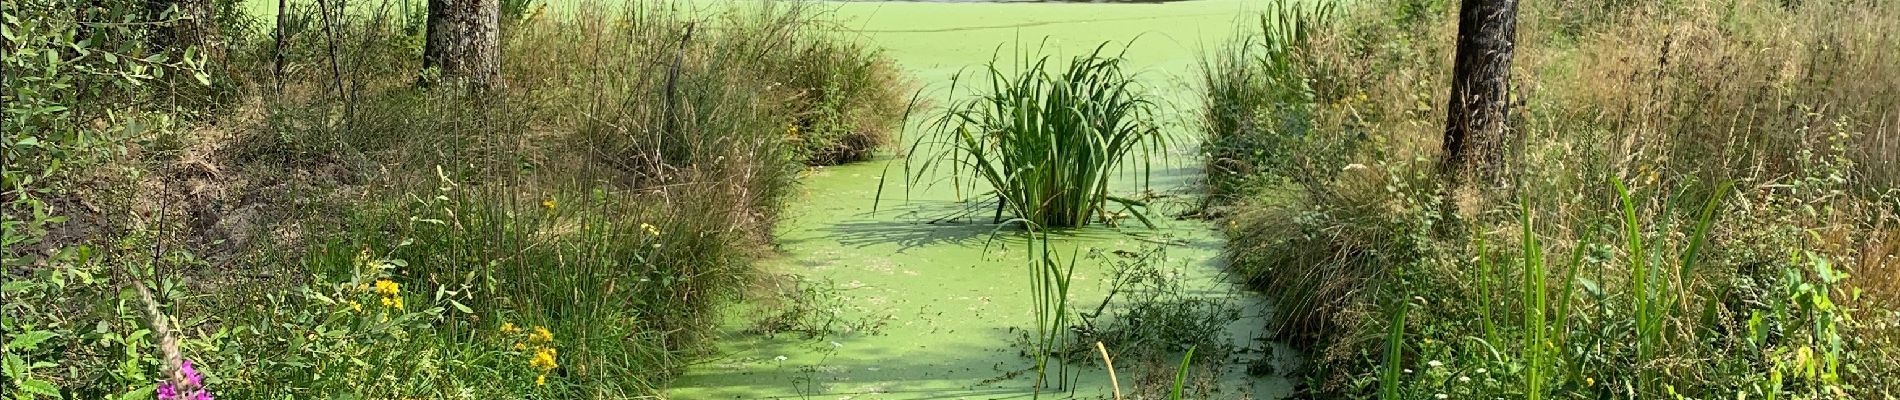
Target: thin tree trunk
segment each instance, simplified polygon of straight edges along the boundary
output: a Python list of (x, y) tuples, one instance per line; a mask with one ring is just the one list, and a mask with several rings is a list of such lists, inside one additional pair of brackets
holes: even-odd
[(273, 82), (275, 90), (275, 95), (281, 95), (284, 87), (285, 48), (285, 27), (289, 22), (288, 0), (279, 0), (273, 33)]
[[(1471, 185), (1478, 182), (1500, 183), (1504, 144), (1507, 140), (1507, 122), (1510, 98), (1509, 71), (1514, 50), (1515, 20), (1518, 0), (1461, 0), (1458, 35), (1441, 164), (1441, 172), (1446, 182), (1447, 203), (1454, 203), (1453, 196), (1468, 196)], [(1458, 209), (1468, 208), (1452, 205)]]
[(341, 12), (342, 7), (332, 7), (330, 2), (326, 0), (317, 0), (322, 23), (324, 27), (325, 38), (330, 68), (333, 76), (333, 87), (338, 98), (342, 100), (345, 107), (345, 116), (344, 120), (346, 124), (353, 122), (353, 108), (354, 104), (348, 96), (343, 84), (335, 33), (334, 22), (330, 13), (334, 11)]
[(499, 83), (499, 6), (497, 0), (430, 0), (428, 4), (428, 26), (424, 55), (424, 67), (434, 69), (444, 81), (464, 82), (480, 86), (489, 86)]

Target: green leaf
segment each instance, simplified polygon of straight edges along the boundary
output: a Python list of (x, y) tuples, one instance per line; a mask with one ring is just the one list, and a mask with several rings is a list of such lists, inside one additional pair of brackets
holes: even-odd
[(19, 382), (19, 387), (26, 392), (36, 394), (47, 396), (55, 398), (59, 398), (59, 394), (58, 387), (49, 382), (31, 378)]
[(35, 348), (44, 341), (58, 335), (48, 331), (32, 331), (16, 336), (5, 345), (8, 350), (31, 350)]
[(472, 309), (463, 304), (458, 301), (454, 300), (450, 300), (451, 305), (457, 310), (463, 313), (469, 314), (473, 313)]
[(1184, 384), (1186, 380), (1196, 346), (1189, 349), (1183, 357), (1177, 371), (1173, 387), (1170, 398), (1172, 400), (1180, 400), (1184, 398), (1183, 395)]
[(30, 370), (26, 363), (19, 355), (8, 353), (0, 363), (0, 373), (4, 373), (4, 376), (13, 381), (21, 381)]
[(128, 392), (118, 397), (120, 400), (140, 400), (151, 399), (155, 397), (156, 384), (151, 384), (139, 389)]

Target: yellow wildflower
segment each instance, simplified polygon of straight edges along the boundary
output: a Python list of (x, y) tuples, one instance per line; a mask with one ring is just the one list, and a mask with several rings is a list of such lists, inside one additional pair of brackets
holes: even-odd
[(552, 348), (542, 348), (535, 353), (530, 363), (531, 366), (539, 370), (544, 371), (552, 370), (558, 367), (556, 360), (556, 351)]
[(513, 348), (518, 351), (525, 351), (527, 346), (523, 343), (518, 342), (514, 344)]
[(1586, 386), (1594, 386), (1595, 382), (1594, 378), (1592, 377), (1586, 377)]
[(546, 374), (541, 374), (537, 376), (536, 383), (537, 386), (545, 386), (546, 382)]
[(379, 279), (375, 285), (376, 293), (386, 296), (394, 296), (399, 294), (400, 288), (400, 284), (399, 284), (387, 279)]
[(529, 337), (531, 343), (549, 343), (553, 341), (553, 335), (545, 326), (536, 326), (533, 330)]
[(511, 334), (519, 331), (519, 328), (511, 322), (506, 322), (500, 327), (500, 331), (505, 334)]
[(550, 210), (554, 209), (557, 205), (557, 201), (551, 197), (546, 199), (541, 203), (543, 208)]
[(400, 310), (404, 308), (404, 303), (402, 298), (398, 297), (393, 299), (393, 308)]
[(363, 310), (362, 306), (359, 302), (355, 301), (350, 301), (348, 304), (352, 311), (356, 312), (360, 312)]
[(659, 236), (660, 234), (656, 227), (647, 223), (643, 223), (639, 226), (650, 235), (655, 236)]

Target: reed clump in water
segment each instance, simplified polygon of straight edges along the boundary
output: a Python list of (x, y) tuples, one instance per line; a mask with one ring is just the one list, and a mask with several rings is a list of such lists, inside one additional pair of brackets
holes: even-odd
[[(998, 217), (1005, 210), (1020, 220), (1044, 228), (1078, 227), (1096, 222), (1114, 222), (1109, 205), (1120, 205), (1146, 223), (1147, 218), (1138, 209), (1144, 203), (1109, 193), (1118, 171), (1146, 175), (1149, 158), (1164, 151), (1167, 141), (1154, 122), (1154, 102), (1123, 69), (1123, 58), (1105, 54), (1106, 42), (1087, 55), (1073, 58), (1064, 69), (1051, 71), (1050, 57), (1029, 53), (1017, 57), (1014, 73), (994, 59), (986, 67), (987, 87), (975, 98), (954, 103), (934, 124), (945, 135), (936, 154), (915, 175), (921, 177), (932, 170), (948, 167), (953, 177), (976, 176), (969, 184), (986, 183), (997, 200)], [(952, 91), (965, 78), (960, 76), (952, 83)]]

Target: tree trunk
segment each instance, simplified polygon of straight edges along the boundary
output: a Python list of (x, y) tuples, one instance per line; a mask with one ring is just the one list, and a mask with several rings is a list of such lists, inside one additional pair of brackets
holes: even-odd
[(499, 0), (430, 0), (428, 4), (427, 31), (424, 54), (424, 67), (436, 69), (443, 81), (468, 83), (480, 86), (488, 86), (499, 83)]
[(1466, 197), (1473, 182), (1486, 181), (1494, 183), (1502, 177), (1498, 170), (1503, 164), (1503, 148), (1507, 138), (1507, 122), (1510, 98), (1509, 73), (1514, 48), (1515, 20), (1518, 0), (1461, 0), (1455, 59), (1441, 167), (1449, 203), (1456, 202), (1450, 196)]

